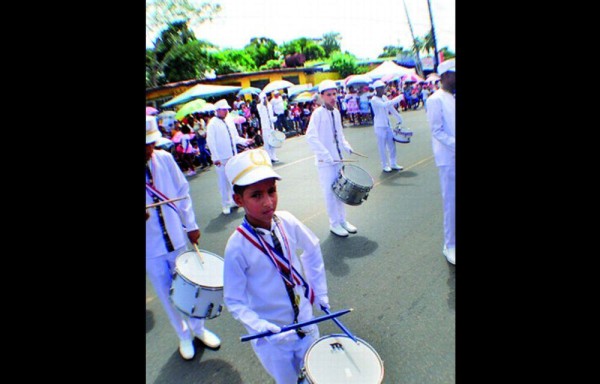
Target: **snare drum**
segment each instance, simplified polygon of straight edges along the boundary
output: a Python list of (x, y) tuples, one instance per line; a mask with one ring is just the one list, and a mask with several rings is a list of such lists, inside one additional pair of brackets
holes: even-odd
[(273, 147), (278, 148), (282, 146), (286, 138), (286, 136), (283, 132), (275, 130), (272, 130), (270, 135), (268, 139), (268, 144)]
[(411, 138), (413, 134), (413, 132), (407, 129), (400, 126), (398, 126), (392, 130), (393, 134), (393, 139), (395, 142), (404, 143), (410, 143)]
[(318, 384), (342, 383), (379, 384), (383, 382), (384, 370), (383, 362), (373, 347), (358, 337), (358, 345), (346, 335), (340, 334), (334, 334), (317, 339), (308, 349), (304, 357), (304, 366), (302, 370), (303, 378), (303, 383)]
[(337, 197), (345, 203), (351, 205), (359, 205), (367, 199), (368, 195), (374, 184), (374, 180), (366, 171), (359, 167), (354, 165), (345, 165), (339, 170), (338, 177), (332, 185), (333, 192)]
[(224, 259), (208, 251), (200, 250), (204, 263), (202, 263), (198, 254), (194, 251), (187, 251), (181, 254), (176, 258), (175, 265), (175, 271), (170, 291), (170, 298), (174, 305), (182, 312), (191, 317), (212, 319), (220, 315), (224, 304), (223, 293), (223, 281)]

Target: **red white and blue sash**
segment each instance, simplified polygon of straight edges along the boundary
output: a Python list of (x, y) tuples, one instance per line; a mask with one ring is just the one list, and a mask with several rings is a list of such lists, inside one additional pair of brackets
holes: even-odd
[[(293, 266), (291, 260), (292, 255), (286, 235), (278, 218), (274, 216), (276, 225), (283, 238), (288, 257), (287, 258), (261, 237), (245, 218), (242, 223), (236, 230), (242, 234), (249, 242), (266, 255), (278, 271), (286, 284), (291, 286), (300, 285), (304, 288), (304, 296), (313, 304), (315, 296), (313, 290), (298, 271)], [(290, 269), (293, 271), (290, 279)]]

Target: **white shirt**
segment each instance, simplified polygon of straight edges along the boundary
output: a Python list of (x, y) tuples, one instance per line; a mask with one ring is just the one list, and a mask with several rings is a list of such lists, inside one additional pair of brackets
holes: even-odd
[(275, 122), (276, 118), (273, 111), (272, 105), (268, 102), (266, 107), (262, 102), (257, 105), (257, 110), (259, 115), (262, 131), (263, 137), (266, 141), (272, 129), (273, 122)]
[(455, 98), (452, 94), (441, 89), (439, 89), (432, 94), (426, 101), (427, 116), (431, 130), (432, 136), (432, 146), (436, 164), (438, 166), (455, 165)]
[[(154, 187), (170, 199), (186, 196), (188, 198), (172, 203), (179, 208), (180, 216), (165, 204), (149, 209), (150, 216), (146, 221), (146, 258), (155, 258), (168, 253), (164, 240), (157, 210), (161, 209), (168, 234), (175, 249), (185, 246), (187, 237), (187, 232), (198, 229), (189, 192), (189, 184), (171, 154), (163, 150), (155, 149), (148, 163), (153, 179)], [(154, 200), (146, 191), (146, 205), (153, 204)], [(184, 231), (183, 224), (186, 228)]]
[[(315, 164), (318, 166), (325, 166), (332, 165), (334, 160), (341, 160), (337, 150), (334, 135), (334, 126), (336, 131), (340, 152), (345, 151), (352, 154), (352, 148), (345, 138), (343, 131), (340, 112), (335, 108), (331, 111), (327, 110), (323, 105), (314, 110), (311, 116), (306, 133), (306, 140), (312, 150), (315, 154)], [(334, 121), (332, 119), (331, 113), (333, 111)]]
[[(224, 300), (231, 315), (245, 326), (249, 333), (259, 333), (259, 320), (266, 320), (280, 326), (291, 324), (294, 316), (292, 307), (282, 278), (277, 269), (266, 255), (252, 244), (240, 233), (236, 230), (229, 238), (226, 246), (224, 260)], [(277, 211), (276, 215), (281, 221), (292, 256), (292, 263), (295, 269), (301, 273), (315, 293), (315, 304), (317, 295), (327, 295), (326, 275), (319, 240), (313, 232), (287, 211)], [(304, 287), (296, 285), (294, 291), (300, 298), (298, 322), (306, 321), (313, 318), (312, 305), (304, 295)], [(270, 232), (260, 228), (255, 229), (266, 243), (273, 245)], [(286, 250), (285, 241), (277, 229), (275, 231), (285, 255), (289, 256)], [(271, 229), (277, 228), (272, 220)], [(297, 250), (304, 251), (297, 257)]]
[(285, 110), (283, 99), (280, 95), (279, 97), (274, 97), (270, 100), (274, 113), (277, 115), (283, 114)]
[(403, 119), (394, 106), (394, 104), (399, 103), (402, 98), (400, 95), (389, 101), (386, 96), (382, 94), (382, 97), (375, 96), (371, 98), (370, 102), (372, 106), (374, 115), (374, 127), (386, 127), (390, 126), (388, 114), (393, 114), (396, 118), (398, 123), (402, 123)]
[(215, 116), (209, 121), (206, 128), (207, 134), (206, 138), (208, 147), (210, 148), (212, 162), (223, 161), (237, 154), (236, 144), (246, 145), (251, 140), (240, 137), (230, 114), (228, 114), (223, 120)]

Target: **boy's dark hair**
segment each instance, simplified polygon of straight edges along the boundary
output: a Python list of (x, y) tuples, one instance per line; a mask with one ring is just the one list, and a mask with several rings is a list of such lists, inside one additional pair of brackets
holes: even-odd
[(244, 191), (247, 187), (248, 186), (242, 186), (235, 184), (234, 183), (233, 188), (234, 193), (239, 195), (242, 196)]

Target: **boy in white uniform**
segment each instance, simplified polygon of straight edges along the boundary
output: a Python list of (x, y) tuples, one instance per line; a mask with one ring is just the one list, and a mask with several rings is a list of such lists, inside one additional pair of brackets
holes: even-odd
[[(233, 185), (235, 202), (245, 210), (245, 217), (242, 223), (230, 237), (225, 250), (224, 279), (224, 300), (228, 310), (234, 318), (242, 323), (250, 334), (272, 331), (275, 335), (252, 340), (252, 348), (265, 369), (275, 380), (277, 384), (296, 384), (301, 370), (304, 356), (311, 344), (320, 337), (316, 324), (280, 333), (282, 326), (313, 319), (313, 304), (329, 308), (325, 270), (319, 240), (312, 231), (287, 211), (276, 211), (278, 199), (276, 181), (282, 179), (273, 170), (268, 154), (262, 149), (254, 149), (241, 153), (230, 159), (225, 168), (228, 178)], [(301, 256), (297, 255), (296, 250), (303, 250)]]
[(274, 128), (273, 124), (277, 119), (273, 111), (272, 105), (268, 102), (266, 94), (262, 91), (259, 95), (260, 102), (257, 106), (264, 142), (264, 148), (270, 156), (272, 163), (275, 163), (279, 161), (277, 157), (275, 152), (275, 148), (269, 144), (269, 138), (273, 132)]
[(323, 104), (314, 110), (311, 116), (306, 133), (306, 140), (314, 153), (321, 186), (324, 194), (331, 232), (340, 237), (346, 237), (351, 233), (357, 233), (357, 228), (347, 221), (344, 203), (333, 193), (332, 185), (338, 177), (339, 171), (343, 165), (342, 150), (352, 154), (352, 148), (345, 138), (343, 131), (340, 112), (335, 108), (337, 101), (336, 97), (337, 86), (333, 80), (323, 80), (319, 85), (319, 91)]

